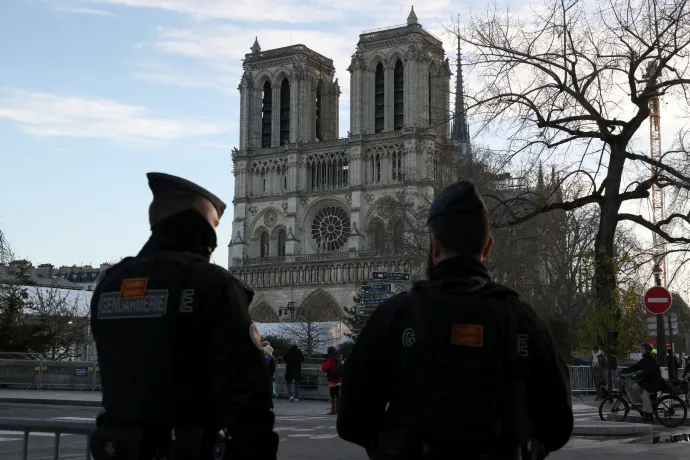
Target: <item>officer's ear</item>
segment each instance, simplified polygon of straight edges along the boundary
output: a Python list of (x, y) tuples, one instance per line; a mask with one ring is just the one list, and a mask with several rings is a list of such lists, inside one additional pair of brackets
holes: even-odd
[(487, 240), (487, 244), (482, 252), (481, 258), (482, 262), (486, 260), (487, 259), (490, 252), (494, 243), (494, 239), (492, 235), (489, 235)]
[(444, 249), (440, 241), (432, 233), (430, 236), (431, 242), (430, 240), (431, 248), (431, 257), (433, 265), (435, 265), (445, 258), (446, 254)]

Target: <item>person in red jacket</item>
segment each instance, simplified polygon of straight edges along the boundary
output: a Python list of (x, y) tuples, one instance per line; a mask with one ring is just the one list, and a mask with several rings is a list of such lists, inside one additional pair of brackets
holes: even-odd
[(327, 415), (336, 415), (339, 409), (341, 381), (342, 377), (342, 368), (343, 364), (342, 355), (338, 353), (334, 346), (328, 348), (329, 356), (320, 369), (327, 373), (331, 402), (331, 410)]

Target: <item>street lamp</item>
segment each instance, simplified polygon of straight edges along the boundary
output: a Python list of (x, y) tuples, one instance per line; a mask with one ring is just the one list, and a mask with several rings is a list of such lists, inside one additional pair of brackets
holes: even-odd
[(295, 302), (292, 301), (288, 302), (287, 306), (279, 309), (279, 317), (282, 318), (287, 316), (291, 318), (292, 319), (294, 318), (295, 310)]

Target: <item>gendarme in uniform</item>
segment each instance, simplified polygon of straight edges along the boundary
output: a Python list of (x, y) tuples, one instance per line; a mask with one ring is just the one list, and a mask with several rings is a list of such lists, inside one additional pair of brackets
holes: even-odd
[(91, 307), (91, 325), (97, 348), (105, 411), (92, 438), (92, 451), (96, 459), (139, 459), (166, 458), (172, 449), (176, 459), (201, 459), (222, 458), (275, 460), (279, 440), (273, 431), (272, 390), (259, 335), (248, 314), (253, 292), (242, 286), (227, 270), (209, 262), (211, 253), (217, 246), (215, 228), (226, 207), (220, 199), (192, 182), (168, 174), (150, 173), (148, 177), (154, 200), (150, 209), (152, 235), (136, 257), (128, 257), (108, 270), (94, 292)]
[(450, 186), (435, 198), (430, 208), (428, 223), (431, 236), (428, 280), (415, 283), (411, 290), (388, 299), (377, 308), (362, 331), (344, 367), (340, 410), (338, 414), (337, 431), (341, 438), (364, 447), (371, 459), (433, 459), (470, 458), (493, 459), (539, 458), (564, 446), (569, 439), (573, 426), (568, 372), (544, 323), (530, 307), (521, 301), (517, 292), (492, 282), (483, 262), (493, 242), (489, 232), (488, 213), (480, 196), (471, 183), (461, 181)]

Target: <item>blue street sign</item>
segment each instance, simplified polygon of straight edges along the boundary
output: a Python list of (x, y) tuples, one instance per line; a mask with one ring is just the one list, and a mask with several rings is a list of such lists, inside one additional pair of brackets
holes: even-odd
[(360, 305), (363, 306), (370, 306), (377, 305), (381, 303), (385, 300), (387, 300), (385, 298), (381, 298), (379, 299), (361, 299), (360, 301)]
[(379, 293), (390, 293), (392, 290), (392, 284), (373, 284), (371, 285), (364, 285), (360, 286), (360, 293), (364, 294)]
[(378, 272), (374, 271), (376, 272), (372, 272), (372, 278), (376, 280), (381, 280), (402, 281), (407, 281), (411, 278), (409, 273), (395, 272)]

